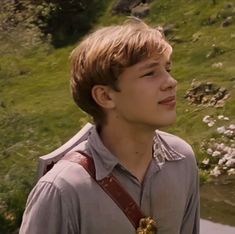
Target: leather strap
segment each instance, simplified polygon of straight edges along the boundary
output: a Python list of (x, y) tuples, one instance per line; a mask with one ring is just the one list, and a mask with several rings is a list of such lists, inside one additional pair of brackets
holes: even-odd
[(123, 188), (119, 182), (112, 174), (108, 176), (101, 180), (96, 180), (95, 175), (95, 167), (93, 159), (89, 156), (87, 155), (83, 152), (77, 151), (79, 152), (73, 152), (64, 156), (62, 159), (77, 163), (81, 165), (100, 186), (112, 199), (115, 202), (128, 218), (136, 230), (139, 226), (140, 219), (144, 218), (145, 216), (142, 212), (139, 207), (127, 191)]

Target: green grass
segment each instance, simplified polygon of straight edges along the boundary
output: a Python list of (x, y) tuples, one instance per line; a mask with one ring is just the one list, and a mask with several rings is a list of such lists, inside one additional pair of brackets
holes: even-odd
[[(8, 62), (13, 62), (12, 69), (6, 68), (12, 75), (6, 77), (1, 75), (0, 82), (1, 89), (0, 94), (0, 134), (1, 138), (0, 145), (1, 150), (0, 159), (0, 219), (6, 220), (1, 225), (1, 230), (5, 233), (12, 230), (20, 224), (22, 212), (23, 211), (27, 196), (35, 181), (37, 166), (37, 158), (41, 155), (45, 154), (53, 150), (67, 141), (86, 121), (85, 114), (81, 113), (72, 101), (69, 85), (69, 64), (68, 60), (69, 54), (72, 48), (66, 48), (57, 50), (50, 54), (41, 53), (32, 55), (28, 57), (16, 59)], [(28, 72), (22, 74), (17, 70), (22, 68), (21, 63)]]
[[(71, 97), (69, 85), (70, 70), (69, 65), (69, 55), (75, 45), (58, 49), (40, 50), (33, 50), (24, 54), (13, 54), (9, 53), (0, 58), (0, 166), (0, 232), (9, 233), (19, 226), (27, 195), (35, 181), (38, 157), (51, 151), (65, 142), (77, 132), (87, 119), (86, 115), (78, 110)], [(169, 0), (160, 0), (151, 2), (152, 8), (149, 16), (145, 20), (153, 25), (160, 25), (175, 24), (176, 31), (168, 36), (169, 41), (173, 44), (174, 49), (172, 74), (178, 81), (178, 116), (177, 123), (168, 130), (180, 136), (193, 145), (199, 161), (204, 157), (200, 149), (200, 144), (203, 139), (207, 139), (213, 136), (213, 129), (208, 129), (201, 120), (206, 114), (213, 115), (223, 114), (229, 117), (231, 122), (235, 123), (235, 88), (235, 68), (234, 64), (235, 58), (235, 38), (231, 37), (235, 30), (235, 21), (230, 27), (222, 28), (223, 17), (215, 17), (219, 15), (228, 14), (229, 9), (224, 8), (227, 2), (221, 0), (214, 6), (211, 1), (200, 0), (196, 1), (182, 0), (177, 1)], [(190, 86), (193, 78), (199, 81), (211, 81), (228, 89), (231, 95), (224, 108), (218, 109), (212, 108), (196, 107), (188, 104), (184, 97), (185, 92)], [(100, 16), (93, 28), (105, 25), (120, 23), (127, 18), (123, 16), (112, 16), (110, 12), (114, 0), (111, 0), (109, 6)], [(217, 54), (211, 58), (206, 57), (214, 44), (225, 52), (221, 54)], [(212, 68), (211, 64), (222, 61), (223, 67), (219, 69)], [(208, 26), (207, 22), (209, 17), (217, 18), (214, 24)], [(182, 43), (173, 43), (174, 37), (181, 37)], [(201, 35), (197, 41), (193, 41), (193, 35)], [(207, 175), (202, 175), (203, 181), (207, 179)]]

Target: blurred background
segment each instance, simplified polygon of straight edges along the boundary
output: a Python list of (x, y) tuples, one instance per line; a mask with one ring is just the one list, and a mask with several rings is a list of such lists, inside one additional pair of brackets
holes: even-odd
[[(182, 137), (194, 147), (200, 172), (201, 196), (201, 215), (204, 225), (215, 223), (219, 223), (235, 234), (235, 217), (235, 0), (222, 0), (105, 0), (1, 0), (0, 7), (0, 234), (17, 234), (28, 194), (36, 181), (38, 157), (52, 151), (70, 139), (89, 119), (84, 113), (79, 110), (73, 102), (70, 92), (69, 83), (70, 74), (69, 55), (82, 37), (96, 28), (122, 22), (127, 19), (127, 15), (133, 15), (154, 26), (161, 26), (168, 40), (174, 48), (172, 74), (178, 81), (178, 118), (176, 124), (166, 130)], [(220, 233), (231, 233), (222, 230)], [(209, 230), (202, 234), (209, 234)]]

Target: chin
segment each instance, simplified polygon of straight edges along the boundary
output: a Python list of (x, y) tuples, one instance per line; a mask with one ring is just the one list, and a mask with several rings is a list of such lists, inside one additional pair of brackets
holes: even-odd
[(162, 119), (162, 121), (159, 121), (158, 126), (158, 128), (162, 128), (171, 126), (172, 125), (176, 122), (176, 116), (167, 116), (167, 117)]

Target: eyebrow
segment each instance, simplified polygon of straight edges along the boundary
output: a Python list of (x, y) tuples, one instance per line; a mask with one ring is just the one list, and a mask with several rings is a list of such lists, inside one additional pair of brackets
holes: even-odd
[[(143, 65), (138, 69), (140, 70), (145, 69), (149, 69), (159, 65), (159, 62), (155, 61), (156, 62), (151, 62)], [(166, 66), (171, 66), (172, 65), (172, 61), (171, 60), (166, 62)]]
[(148, 63), (143, 65), (138, 69), (140, 70), (144, 69), (148, 69), (159, 65), (159, 62), (150, 62), (152, 63)]

